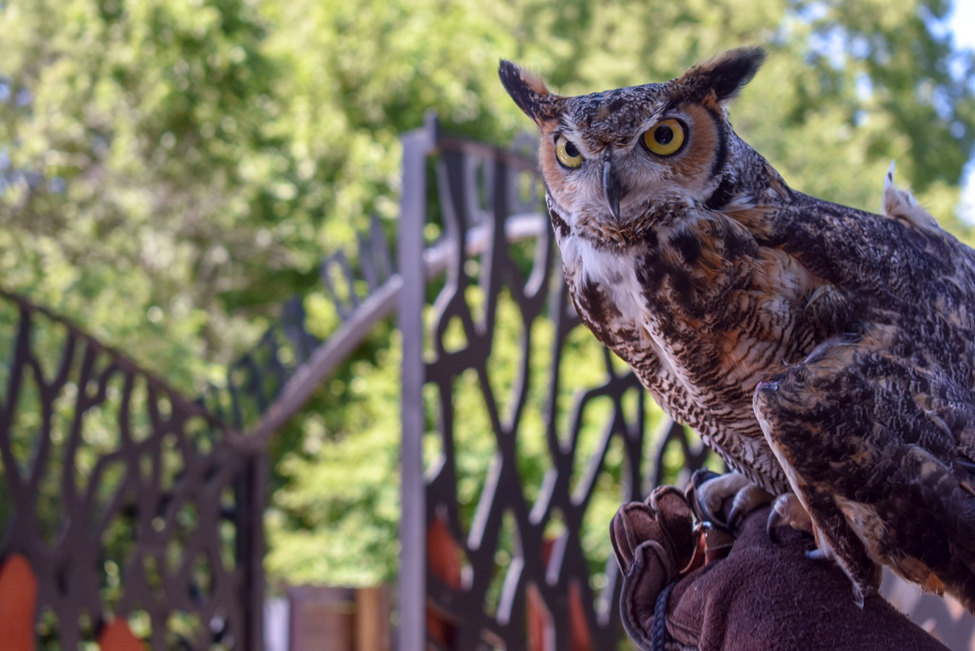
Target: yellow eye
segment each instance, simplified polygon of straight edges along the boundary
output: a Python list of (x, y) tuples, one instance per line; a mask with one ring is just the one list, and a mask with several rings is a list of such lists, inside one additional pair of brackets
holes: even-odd
[(563, 136), (559, 136), (556, 142), (556, 157), (560, 164), (565, 168), (572, 169), (580, 167), (583, 161), (583, 157), (575, 145)]
[(643, 144), (651, 153), (661, 156), (669, 156), (678, 152), (682, 147), (685, 141), (685, 129), (682, 123), (675, 119), (668, 119), (659, 123), (643, 134)]

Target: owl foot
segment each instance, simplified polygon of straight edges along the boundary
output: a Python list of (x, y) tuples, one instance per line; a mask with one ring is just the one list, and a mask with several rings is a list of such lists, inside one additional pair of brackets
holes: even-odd
[(768, 537), (776, 544), (782, 543), (776, 530), (781, 526), (789, 526), (794, 529), (805, 532), (811, 535), (815, 536), (812, 520), (807, 512), (803, 507), (797, 496), (791, 493), (787, 493), (776, 497), (766, 525)]
[(865, 600), (877, 592), (877, 587), (871, 583), (865, 582), (860, 582), (853, 580), (853, 592), (855, 604), (861, 609), (863, 609)]
[(843, 559), (821, 548), (805, 551), (805, 557), (813, 562), (833, 561), (837, 563), (850, 580), (853, 594), (854, 601), (859, 608), (863, 609), (865, 599), (876, 593), (878, 589), (880, 579), (879, 566), (859, 567), (850, 564), (847, 559)]
[(712, 471), (698, 470), (694, 474), (687, 492), (688, 501), (692, 506), (700, 520), (711, 523), (711, 525), (733, 532), (748, 514), (772, 501), (772, 495), (742, 475), (737, 473), (718, 475)]
[(862, 610), (865, 600), (877, 592), (881, 581), (880, 567), (868, 561), (864, 563), (859, 559), (839, 557), (831, 549), (819, 548), (805, 552), (805, 557), (815, 562), (832, 561), (837, 563), (850, 580), (855, 604)]

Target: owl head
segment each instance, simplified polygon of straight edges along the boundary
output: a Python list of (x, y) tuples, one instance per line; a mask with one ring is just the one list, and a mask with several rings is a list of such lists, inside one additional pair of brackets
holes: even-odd
[(712, 206), (728, 199), (729, 189), (739, 185), (743, 152), (762, 160), (735, 135), (726, 116), (726, 105), (755, 74), (766, 56), (760, 48), (735, 49), (691, 69), (674, 80), (572, 97), (555, 95), (538, 77), (503, 59), (498, 70), (502, 83), (514, 101), (539, 127), (541, 134), (540, 156), (542, 173), (550, 195), (560, 209), (562, 217), (573, 221), (585, 216), (596, 221), (620, 224), (642, 215), (655, 203), (676, 201)]

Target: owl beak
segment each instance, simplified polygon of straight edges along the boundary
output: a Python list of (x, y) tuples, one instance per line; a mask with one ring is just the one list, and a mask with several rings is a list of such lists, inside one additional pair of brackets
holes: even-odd
[(611, 161), (605, 161), (603, 167), (603, 173), (602, 177), (604, 194), (608, 207), (616, 220), (620, 220), (620, 201), (625, 193), (622, 185), (614, 169)]

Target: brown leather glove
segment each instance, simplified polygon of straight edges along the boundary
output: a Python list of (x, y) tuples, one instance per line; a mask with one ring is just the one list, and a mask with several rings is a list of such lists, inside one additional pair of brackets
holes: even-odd
[(611, 523), (611, 539), (624, 576), (620, 607), (625, 629), (640, 649), (647, 651), (786, 651), (887, 650), (943, 651), (947, 649), (877, 595), (868, 598), (862, 610), (855, 604), (850, 582), (832, 561), (807, 559), (805, 552), (815, 548), (810, 536), (787, 528), (780, 528), (777, 544), (770, 540), (765, 528), (770, 508), (764, 507), (746, 516), (732, 537), (718, 531), (705, 540), (681, 491), (666, 485), (655, 490), (645, 503), (635, 502), (623, 505)]

